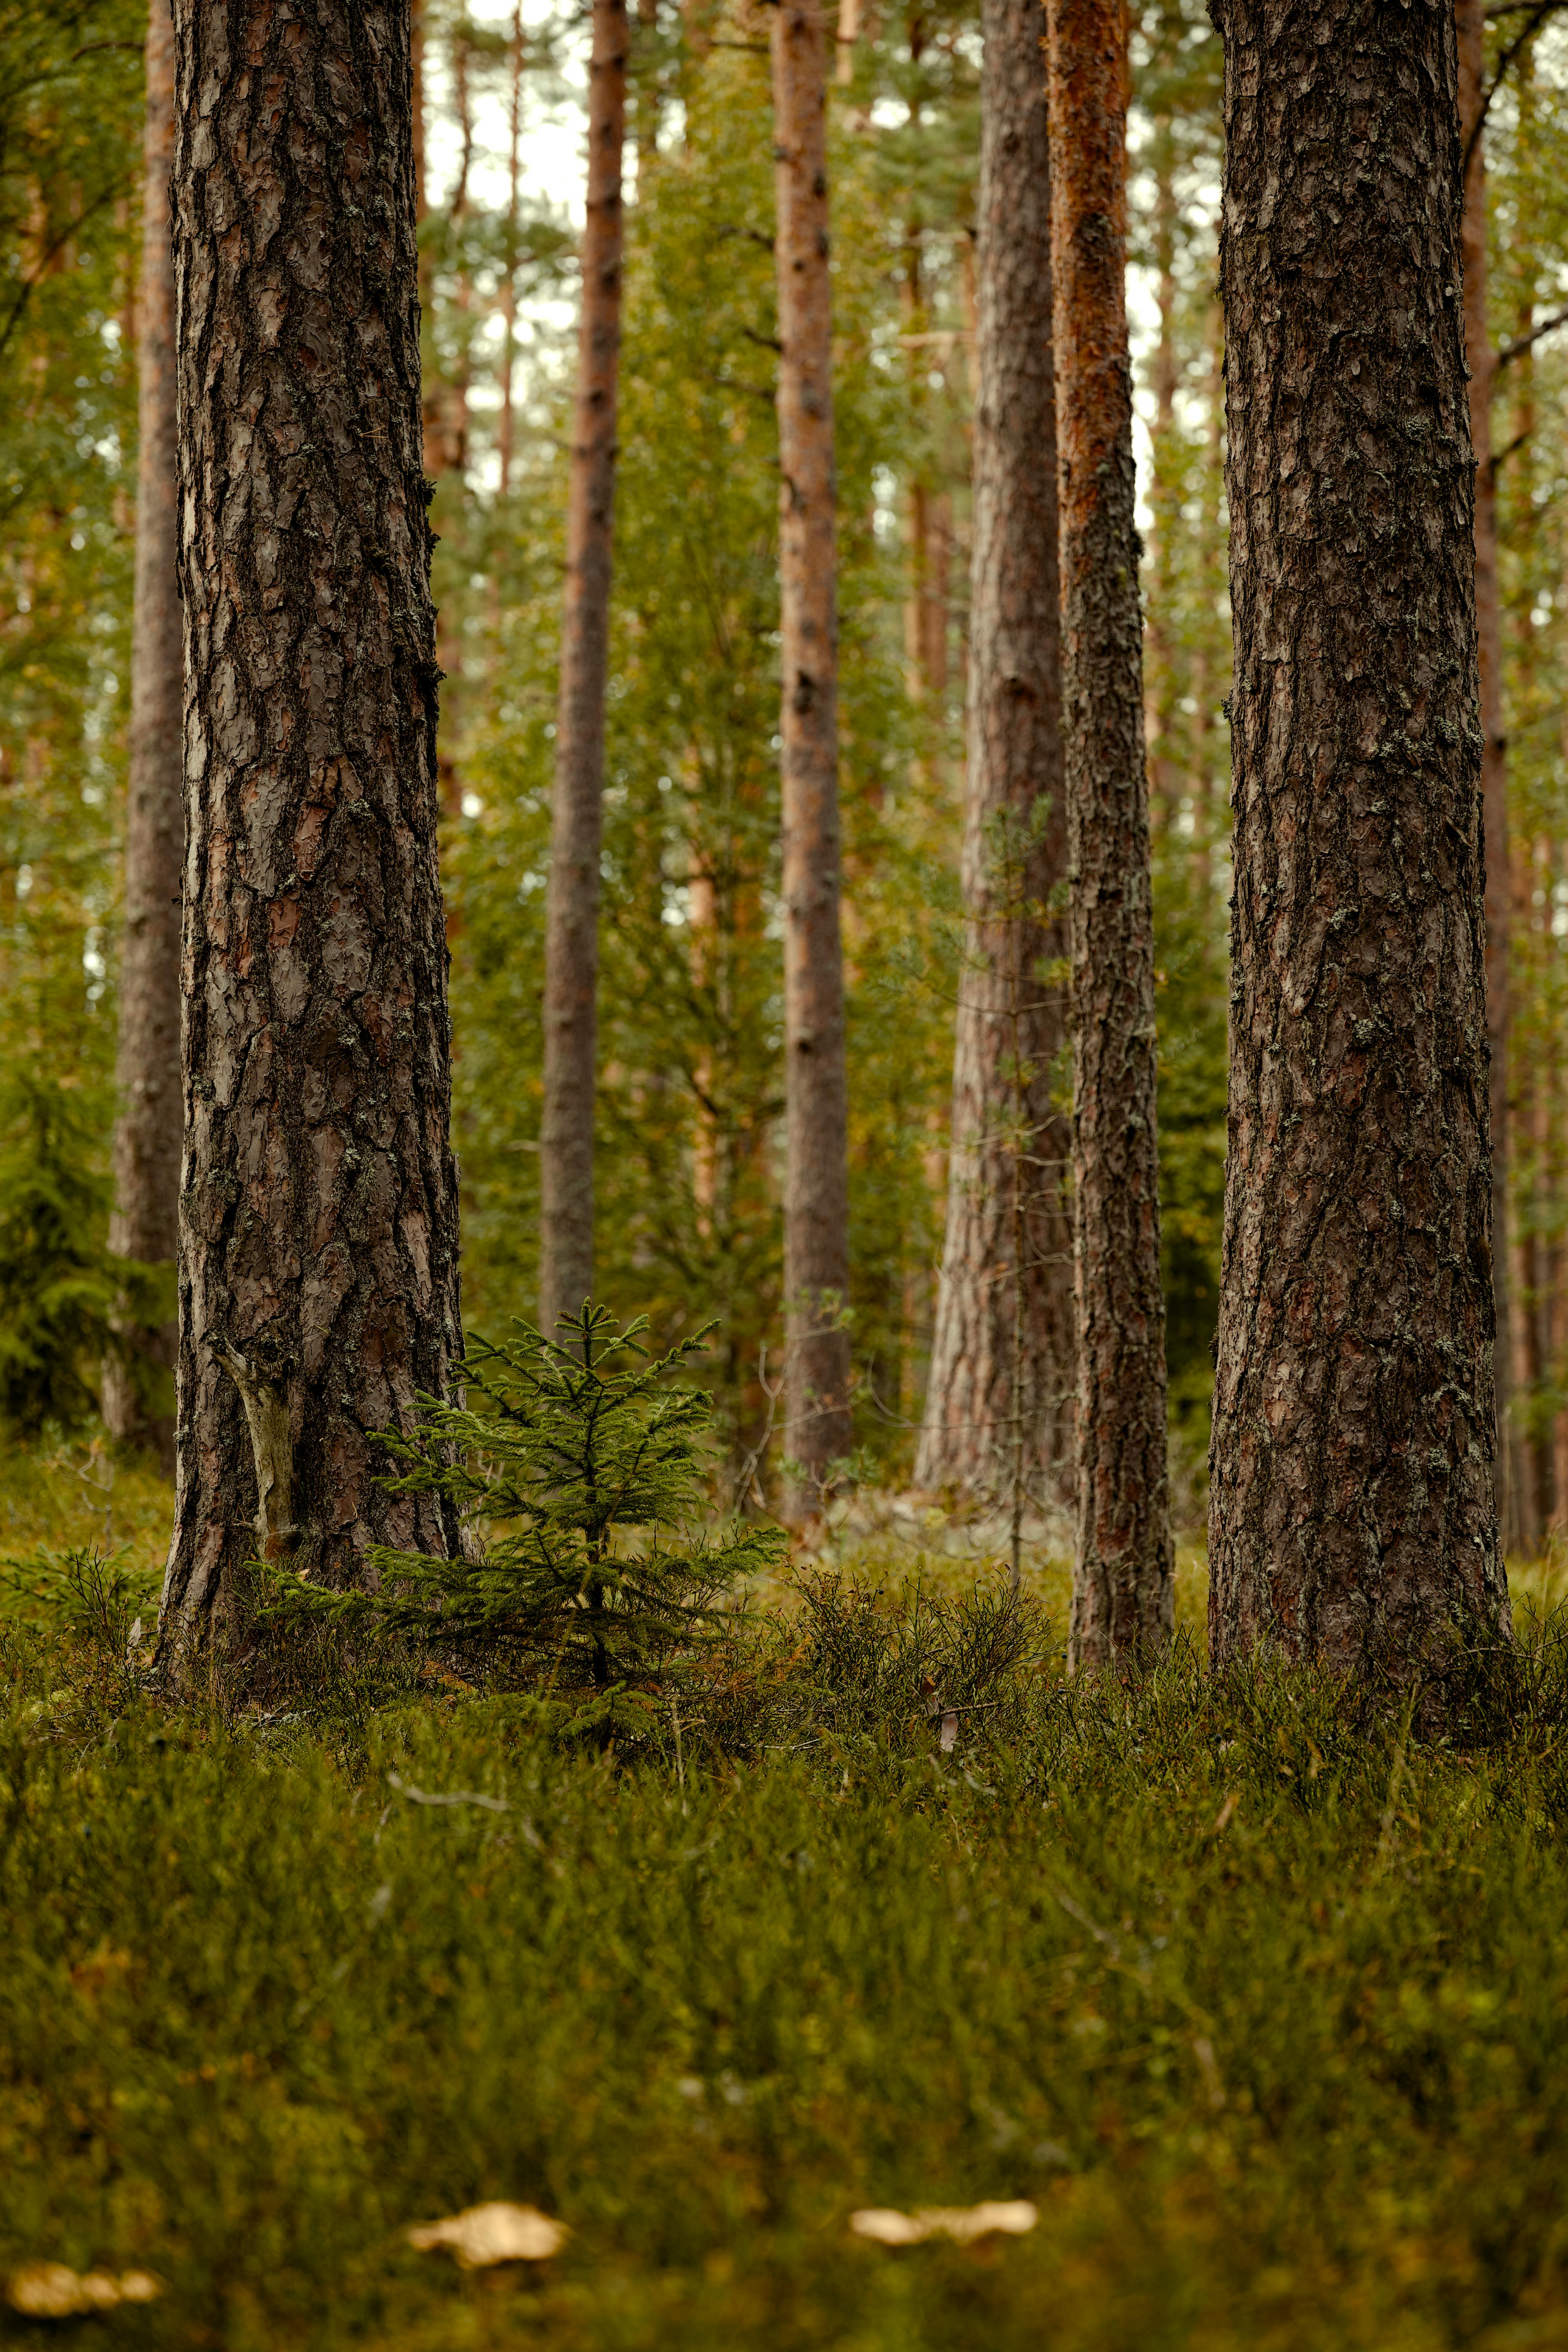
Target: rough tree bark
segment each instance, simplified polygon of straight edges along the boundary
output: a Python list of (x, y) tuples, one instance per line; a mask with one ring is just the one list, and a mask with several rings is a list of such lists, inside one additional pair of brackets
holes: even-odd
[(546, 944), (543, 1104), (541, 1142), (540, 1324), (552, 1333), (561, 1314), (580, 1312), (594, 1282), (594, 1160), (599, 897), (622, 265), (622, 179), (628, 31), (625, 0), (593, 0), (586, 220), (582, 257), (583, 289), (568, 522), (567, 575), (562, 643)]
[(1226, 173), (1220, 277), (1226, 314), (1233, 637), (1234, 895), (1229, 1151), (1211, 1472), (1210, 1635), (1216, 1661), (1261, 1643), (1348, 1671), (1373, 1657), (1414, 1670), (1429, 1629), (1463, 1608), (1510, 1624), (1494, 1506), (1491, 1227), (1471, 445), (1465, 377), (1455, 28), (1450, 0), (1217, 0), (1225, 48)]
[(1481, 737), (1481, 783), (1484, 811), (1487, 1026), (1490, 1047), (1489, 1105), (1492, 1164), (1493, 1287), (1495, 1321), (1494, 1377), (1499, 1438), (1497, 1469), (1499, 1515), (1505, 1542), (1514, 1539), (1515, 1445), (1510, 1437), (1507, 1412), (1511, 1360), (1508, 1234), (1508, 1060), (1510, 900), (1506, 742), (1502, 717), (1502, 661), (1495, 480), (1491, 439), (1491, 406), (1497, 366), (1488, 324), (1487, 184), (1484, 123), (1486, 0), (1456, 0), (1459, 119), (1465, 170), (1462, 230), (1465, 348), (1469, 372), (1468, 408), (1475, 467), (1475, 583)]
[(374, 1432), (413, 1423), (416, 1391), (444, 1393), (460, 1344), (456, 1181), (448, 1138), (447, 961), (437, 859), (436, 676), (421, 446), (408, 0), (177, 0), (176, 210), (182, 586), (186, 630), (186, 856), (184, 942), (185, 1166), (182, 1196), (178, 1495), (160, 1623), (160, 1652), (178, 1674), (208, 1633), (230, 1643), (244, 1629), (249, 1558), (289, 1556), (327, 1585), (357, 1580), (375, 1540), (448, 1550), (457, 1532), (431, 1499), (388, 1496)]
[(1050, 154), (1038, 0), (984, 0), (976, 332), (979, 385), (974, 415), (967, 752), (962, 874), (967, 932), (956, 1026), (946, 1229), (916, 1483), (960, 1487), (994, 1499), (1048, 1497), (1070, 1466), (1074, 1355), (1071, 1219), (1066, 1186), (1071, 1128), (1053, 1105), (1052, 1081), (1067, 1039), (1065, 981), (1047, 971), (1068, 958), (1066, 915), (1053, 902), (1068, 867), (1061, 722), (1055, 395), (1052, 338)]
[(840, 836), (837, 784), (835, 476), (826, 117), (826, 39), (816, 0), (781, 0), (773, 11), (771, 42), (774, 127), (779, 371), (783, 867), (786, 1077), (784, 1241), (786, 1309), (785, 1451), (805, 1472), (789, 1506), (798, 1515), (818, 1500), (830, 1464), (850, 1449), (849, 1340), (842, 1312), (847, 1286), (847, 1118), (840, 910)]
[[(184, 840), (181, 747), (184, 657), (176, 573), (176, 499), (174, 294), (168, 196), (174, 143), (174, 40), (168, 0), (152, 0), (146, 41), (142, 247), (137, 316), (139, 460), (132, 659), (132, 689), (117, 1076), (120, 1103), (114, 1139), (114, 1200), (109, 1246), (121, 1258), (170, 1265), (176, 1256), (181, 1148), (179, 910)], [(173, 1379), (178, 1343), (177, 1321), (148, 1326), (126, 1313), (103, 1368), (102, 1416), (117, 1440), (155, 1448), (168, 1471), (174, 1468)]]
[(1082, 1667), (1128, 1663), (1162, 1643), (1173, 1624), (1173, 1556), (1167, 1490), (1164, 1315), (1160, 1261), (1153, 953), (1130, 367), (1125, 302), (1127, 24), (1120, 0), (1047, 0), (1053, 271), (1060, 516), (1063, 703), (1070, 875), (1078, 1347), (1078, 1527), (1069, 1635), (1070, 1658)]

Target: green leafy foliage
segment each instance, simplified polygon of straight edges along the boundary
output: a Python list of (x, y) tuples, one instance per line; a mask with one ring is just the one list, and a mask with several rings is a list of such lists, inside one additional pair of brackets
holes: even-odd
[(145, 7), (127, 0), (0, 0), (0, 1418), (25, 1431), (79, 1423), (92, 1411), (113, 1294), (107, 1256), (109, 1136), (113, 1116), (112, 932), (123, 722), (128, 707), (131, 530), (124, 492), (134, 470), (135, 383), (127, 318), (139, 223), (132, 198), (139, 162)]
[(86, 1118), (80, 1097), (24, 1066), (0, 1089), (0, 1414), (24, 1433), (36, 1434), (47, 1421), (67, 1428), (94, 1410), (99, 1364), (107, 1347), (118, 1285), (106, 1251), (107, 1183), (95, 1160), (100, 1138)]
[(782, 1531), (752, 1524), (705, 1533), (710, 1397), (670, 1376), (706, 1342), (704, 1330), (656, 1357), (644, 1349), (645, 1318), (624, 1326), (591, 1301), (552, 1339), (519, 1321), (516, 1339), (474, 1345), (462, 1370), (463, 1403), (424, 1398), (422, 1426), (415, 1437), (387, 1436), (388, 1450), (407, 1467), (386, 1483), (395, 1495), (441, 1496), (476, 1539), (477, 1559), (377, 1548), (370, 1559), (382, 1581), (379, 1592), (325, 1593), (296, 1573), (279, 1578), (276, 1611), (344, 1626), (363, 1622), (465, 1652), (562, 1691), (630, 1692), (630, 1701), (715, 1636), (721, 1605), (738, 1577), (776, 1567), (787, 1545)]

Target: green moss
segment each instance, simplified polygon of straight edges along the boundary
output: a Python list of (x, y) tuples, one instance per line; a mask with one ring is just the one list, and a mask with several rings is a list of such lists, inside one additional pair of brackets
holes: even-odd
[[(173, 1716), (131, 1702), (110, 1660), (18, 1630), (6, 1634), (0, 1724), (0, 2268), (32, 2257), (153, 2269), (167, 2296), (111, 2324), (126, 2345), (458, 2347), (1539, 2347), (1568, 2341), (1561, 2186), (1568, 2153), (1568, 1927), (1562, 1640), (1542, 1634), (1468, 1750), (1401, 1746), (1400, 1719), (1301, 1675), (1210, 1682), (1184, 1653), (1136, 1695), (1061, 1685), (1048, 1625), (966, 1685), (957, 1650), (915, 1641), (910, 1611), (839, 1597), (765, 1636), (747, 1672), (760, 1735), (741, 1764), (708, 1742), (735, 1689), (685, 1725), (681, 1765), (554, 1749), (516, 1699), (402, 1703), (371, 1717), (345, 1770), (330, 1726)], [(405, 2226), (493, 2196), (537, 2202), (572, 2225), (567, 2252), (540, 2273), (467, 2276), (403, 2243)], [(1040, 2206), (1032, 2236), (890, 2254), (849, 2236), (852, 2209), (1018, 2196)], [(920, 1704), (921, 1675), (961, 1713), (957, 1748), (941, 1754)], [(458, 1790), (505, 1800), (506, 1811), (417, 1800)]]

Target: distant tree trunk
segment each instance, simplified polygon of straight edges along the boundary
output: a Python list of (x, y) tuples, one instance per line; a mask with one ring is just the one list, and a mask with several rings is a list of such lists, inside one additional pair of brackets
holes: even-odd
[(442, 393), (433, 338), (434, 292), (433, 258), (425, 235), (429, 211), (426, 129), (425, 18), (426, 0), (411, 0), (412, 126), (416, 233), (419, 239), (417, 284), (422, 324), (430, 364), (422, 367), (422, 433), (424, 470), (431, 482), (437, 482), (442, 469)]
[(1166, 609), (1175, 592), (1174, 543), (1182, 486), (1170, 478), (1171, 441), (1179, 373), (1174, 333), (1177, 297), (1174, 271), (1179, 210), (1174, 185), (1175, 161), (1171, 118), (1157, 117), (1149, 156), (1154, 179), (1153, 247), (1158, 335), (1151, 373), (1156, 409), (1151, 431), (1152, 465), (1149, 492), (1152, 529), (1145, 534), (1142, 569), (1146, 621), (1143, 650), (1146, 749), (1152, 824), (1168, 841), (1181, 807), (1181, 777), (1169, 743), (1179, 688), (1166, 624)]
[(184, 755), (188, 841), (184, 947), (186, 1170), (182, 1205), (178, 1496), (161, 1616), (161, 1654), (178, 1674), (206, 1633), (231, 1643), (247, 1620), (247, 1560), (288, 1556), (330, 1587), (354, 1582), (376, 1540), (448, 1551), (458, 1534), (434, 1499), (388, 1496), (376, 1432), (414, 1423), (417, 1391), (443, 1394), (460, 1348), (456, 1175), (450, 1150), (447, 961), (437, 860), (436, 678), (421, 449), (408, 0), (177, 1), (176, 277), (179, 297), (181, 559), (188, 686)]
[[(453, 284), (446, 315), (457, 341), (451, 370), (432, 387), (422, 385), (426, 470), (437, 488), (435, 520), (445, 527), (435, 538), (460, 535), (468, 492), (467, 464), (469, 447), (473, 295), (467, 240), (475, 133), (470, 76), (470, 26), (460, 16), (449, 29), (448, 52), (459, 136), (458, 173), (446, 206)], [(437, 608), (437, 662), (440, 670), (442, 721), (437, 744), (437, 784), (443, 815), (454, 821), (460, 813), (464, 789), (455, 752), (468, 702), (465, 680), (463, 599), (448, 569), (445, 593)]]
[(510, 494), (515, 451), (516, 302), (519, 254), (522, 81), (524, 48), (521, 0), (514, 5), (509, 42), (509, 194), (506, 222), (504, 266), (500, 294), (503, 330), (500, 372), (500, 411), (497, 439), (501, 499)]
[(784, 1214), (787, 1369), (784, 1449), (804, 1469), (790, 1507), (807, 1512), (819, 1498), (830, 1463), (850, 1450), (849, 1338), (841, 1312), (847, 1290), (847, 1117), (840, 908), (840, 838), (837, 786), (835, 467), (826, 127), (826, 45), (821, 13), (804, 0), (780, 0), (772, 16), (779, 338), (778, 405), (781, 475), (781, 762), (785, 934), (786, 1165)]
[[(111, 1252), (129, 1260), (172, 1265), (177, 1251), (182, 1130), (180, 1070), (180, 905), (184, 842), (181, 745), (184, 656), (176, 572), (176, 490), (174, 293), (168, 192), (174, 146), (174, 38), (168, 0), (152, 0), (147, 32), (142, 250), (137, 320), (139, 457), (132, 660), (132, 698), (117, 1078), (121, 1101), (114, 1139), (115, 1202), (109, 1236)], [(176, 1320), (149, 1327), (127, 1314), (103, 1370), (103, 1419), (116, 1439), (155, 1448), (168, 1471), (174, 1468), (173, 1378), (179, 1339)]]
[(658, 160), (662, 112), (662, 79), (658, 47), (659, 34), (658, 0), (636, 0), (636, 41), (638, 53), (634, 110), (635, 192), (639, 203), (647, 192), (652, 170)]
[(1220, 275), (1226, 316), (1235, 687), (1230, 1139), (1211, 1473), (1209, 1633), (1216, 1661), (1265, 1643), (1346, 1670), (1374, 1655), (1414, 1671), (1429, 1628), (1468, 1607), (1506, 1630), (1510, 1621), (1494, 1507), (1493, 1307), (1471, 446), (1465, 375), (1455, 28), (1448, 0), (1338, 0), (1311, 13), (1294, 0), (1220, 0), (1226, 54), (1226, 173)]
[[(1551, 844), (1539, 836), (1514, 864), (1519, 890), (1515, 929), (1523, 936), (1528, 979), (1525, 1003), (1530, 1018), (1510, 1106), (1511, 1125), (1518, 1145), (1514, 1173), (1516, 1280), (1512, 1298), (1518, 1391), (1526, 1415), (1518, 1447), (1520, 1548), (1531, 1557), (1540, 1556), (1552, 1516), (1552, 1456), (1549, 1430), (1542, 1415), (1543, 1390), (1551, 1372), (1549, 1238), (1552, 1227), (1549, 1036), (1555, 1024), (1551, 1008), (1542, 1001), (1554, 949), (1550, 929), (1552, 868)], [(1529, 708), (1528, 678), (1521, 682), (1521, 701)]]
[(1079, 1521), (1069, 1636), (1071, 1659), (1083, 1667), (1125, 1663), (1160, 1644), (1173, 1625), (1173, 1556), (1167, 1490), (1164, 1312), (1161, 1278), (1153, 953), (1130, 366), (1125, 306), (1127, 24), (1120, 0), (1047, 0), (1055, 326), (1061, 526), (1063, 714), (1069, 853), (1075, 1080), (1073, 1128), (1077, 1242)]
[(622, 176), (628, 32), (625, 0), (594, 0), (589, 100), (587, 204), (582, 262), (583, 289), (568, 524), (567, 575), (561, 654), (545, 970), (543, 1106), (541, 1147), (541, 1324), (551, 1334), (560, 1315), (579, 1312), (595, 1284), (594, 1166), (599, 898), (623, 240)]
[(976, 332), (980, 387), (974, 415), (967, 754), (962, 876), (967, 930), (956, 1027), (946, 1231), (916, 1481), (925, 1487), (953, 1486), (1002, 1501), (1026, 1491), (1038, 1504), (1070, 1469), (1074, 1354), (1071, 1220), (1066, 1181), (1071, 1132), (1051, 1095), (1067, 1037), (1065, 978), (1049, 971), (1068, 958), (1067, 921), (1052, 899), (1068, 869), (1062, 758), (1055, 397), (1052, 343), (1050, 149), (1037, 0), (984, 0)]
[(1481, 782), (1484, 812), (1487, 1029), (1490, 1050), (1489, 1089), (1492, 1160), (1493, 1289), (1496, 1328), (1494, 1375), (1499, 1441), (1497, 1455), (1498, 1507), (1505, 1547), (1519, 1540), (1519, 1437), (1510, 1432), (1508, 1412), (1511, 1357), (1508, 1241), (1510, 957), (1510, 892), (1506, 743), (1502, 715), (1502, 667), (1495, 473), (1492, 460), (1491, 408), (1497, 365), (1489, 331), (1486, 147), (1481, 109), (1485, 89), (1485, 0), (1456, 0), (1460, 134), (1467, 161), (1463, 198), (1464, 333), (1469, 373), (1468, 405), (1475, 468), (1475, 580), (1482, 750)]

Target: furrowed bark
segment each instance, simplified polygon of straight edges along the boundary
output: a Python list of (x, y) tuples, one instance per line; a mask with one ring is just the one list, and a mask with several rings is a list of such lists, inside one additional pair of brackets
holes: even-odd
[(1071, 1128), (1053, 1104), (1052, 1083), (1066, 1044), (1067, 924), (1053, 898), (1068, 871), (1062, 751), (1055, 396), (1052, 333), (1050, 152), (1038, 0), (984, 0), (976, 332), (979, 389), (974, 415), (967, 758), (962, 873), (966, 930), (956, 1030), (946, 1230), (916, 1482), (1007, 1500), (1024, 1489), (1037, 1507), (1070, 1475), (1074, 1353), (1071, 1217), (1066, 1183)]
[(1505, 1546), (1519, 1539), (1515, 1503), (1517, 1442), (1510, 1434), (1508, 1414), (1511, 1357), (1508, 1234), (1509, 1087), (1508, 1063), (1510, 898), (1506, 741), (1502, 716), (1502, 658), (1496, 501), (1490, 415), (1496, 369), (1488, 320), (1486, 141), (1484, 126), (1478, 131), (1485, 89), (1485, 0), (1456, 0), (1461, 153), (1468, 156), (1465, 173), (1462, 231), (1465, 349), (1469, 371), (1468, 406), (1475, 469), (1475, 583), (1481, 737), (1481, 784), (1484, 812), (1487, 1025), (1490, 1049), (1489, 1088), (1492, 1163), (1493, 1290), (1495, 1320), (1494, 1378), (1498, 1427), (1497, 1479), (1499, 1517)]
[(543, 1106), (541, 1142), (541, 1326), (552, 1334), (560, 1315), (579, 1313), (594, 1282), (594, 1156), (599, 897), (622, 264), (622, 177), (628, 30), (625, 0), (594, 0), (588, 138), (589, 168), (560, 680), (547, 919)]
[(1452, 0), (1219, 0), (1226, 54), (1226, 177), (1220, 266), (1227, 350), (1228, 492), (1235, 648), (1233, 956), (1229, 1150), (1211, 1474), (1209, 1633), (1216, 1661), (1262, 1643), (1346, 1671), (1374, 1663), (1415, 1674), (1430, 1633), (1462, 1613), (1510, 1626), (1494, 1503), (1492, 1221), (1471, 444), (1464, 362), (1460, 161)]
[(458, 1529), (433, 1499), (387, 1496), (374, 1433), (414, 1424), (416, 1391), (444, 1394), (460, 1349), (456, 1181), (448, 1140), (447, 959), (437, 860), (436, 674), (421, 445), (408, 0), (177, 0), (176, 213), (182, 583), (186, 635), (186, 855), (183, 960), (186, 1150), (182, 1196), (178, 1493), (160, 1622), (160, 1654), (179, 1677), (205, 1637), (244, 1633), (247, 1562), (259, 1547), (335, 1587), (361, 1580), (372, 1542), (453, 1549)]
[[(110, 1252), (125, 1259), (171, 1266), (176, 1255), (181, 1152), (180, 996), (180, 898), (184, 841), (181, 744), (184, 688), (183, 632), (177, 585), (174, 303), (169, 194), (174, 144), (174, 41), (168, 0), (152, 0), (147, 31), (142, 247), (137, 315), (139, 445), (130, 734), (117, 1076), (120, 1102), (114, 1140), (114, 1204), (110, 1231)], [(115, 1439), (155, 1449), (167, 1470), (174, 1469), (173, 1378), (178, 1346), (177, 1321), (147, 1326), (128, 1312), (118, 1318), (118, 1345), (103, 1364), (102, 1417)]]
[(1047, 0), (1053, 273), (1060, 516), (1063, 707), (1070, 877), (1078, 1347), (1078, 1523), (1068, 1653), (1077, 1666), (1124, 1665), (1160, 1645), (1173, 1626), (1173, 1558), (1167, 1489), (1164, 1317), (1160, 1263), (1153, 955), (1130, 368), (1125, 303), (1127, 24), (1119, 0)]
[(849, 1338), (842, 1315), (847, 1286), (847, 1118), (840, 910), (840, 837), (837, 787), (836, 551), (831, 301), (826, 141), (826, 47), (821, 12), (805, 0), (783, 0), (773, 11), (771, 42), (774, 127), (779, 363), (783, 879), (785, 928), (786, 1164), (784, 1213), (786, 1318), (785, 1451), (804, 1470), (789, 1506), (798, 1515), (819, 1501), (831, 1463), (850, 1450)]

